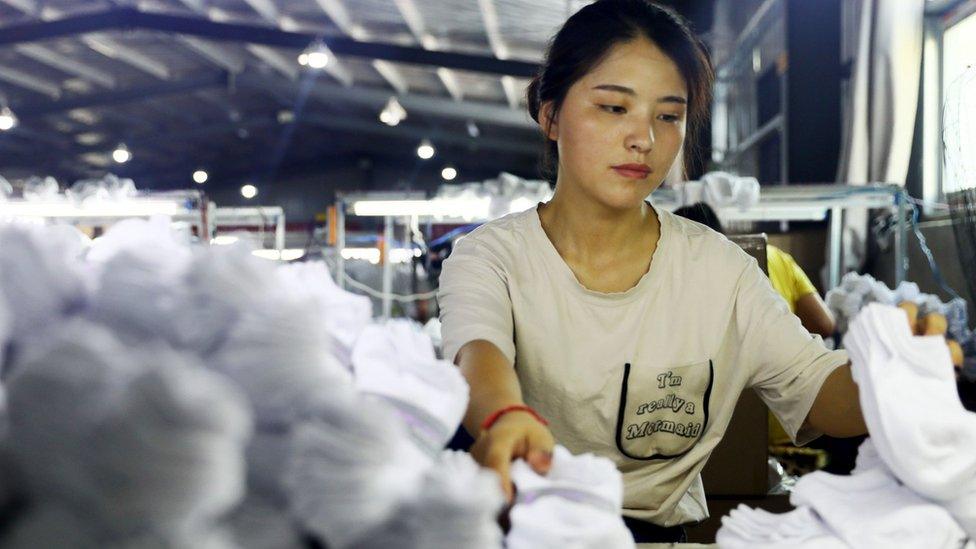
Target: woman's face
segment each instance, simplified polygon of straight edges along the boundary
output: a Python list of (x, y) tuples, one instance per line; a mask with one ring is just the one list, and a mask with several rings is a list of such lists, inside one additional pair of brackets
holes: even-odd
[(548, 135), (557, 142), (559, 155), (558, 186), (568, 186), (610, 209), (628, 209), (636, 207), (661, 183), (673, 164), (684, 140), (686, 123), (687, 91), (683, 77), (674, 62), (647, 38), (641, 38), (613, 47), (603, 61), (571, 87)]

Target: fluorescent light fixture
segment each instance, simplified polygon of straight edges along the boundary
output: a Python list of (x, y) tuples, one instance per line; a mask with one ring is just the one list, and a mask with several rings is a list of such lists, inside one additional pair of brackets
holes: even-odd
[(292, 261), (304, 257), (305, 253), (305, 249), (296, 248), (292, 249), (284, 249), (279, 252), (278, 250), (264, 250), (266, 249), (252, 251), (252, 255), (265, 259), (271, 260)]
[(214, 245), (224, 246), (225, 245), (231, 245), (239, 241), (239, 237), (230, 235), (218, 235), (211, 240), (211, 244)]
[(198, 184), (204, 184), (208, 180), (209, 176), (207, 172), (203, 170), (198, 170), (193, 173), (193, 180)]
[(17, 126), (18, 120), (14, 113), (7, 107), (5, 106), (0, 109), (0, 131), (7, 131), (12, 129)]
[(246, 184), (241, 187), (240, 191), (242, 196), (247, 199), (251, 199), (255, 197), (258, 193), (258, 189), (254, 185), (250, 184)]
[(449, 166), (445, 166), (441, 172), (441, 176), (444, 180), (448, 181), (452, 181), (457, 177), (458, 173), (455, 167)]
[[(341, 250), (341, 256), (346, 260), (365, 260), (372, 264), (379, 264), (381, 257), (381, 251), (377, 248), (346, 248)], [(414, 257), (419, 257), (421, 253), (419, 249), (399, 248), (395, 248), (390, 251), (391, 262), (396, 263), (404, 263), (408, 262)]]
[(435, 149), (430, 141), (425, 139), (420, 144), (417, 149), (417, 155), (422, 159), (427, 160), (432, 158), (435, 154)]
[(132, 217), (145, 217), (157, 215), (174, 216), (185, 212), (185, 209), (174, 201), (152, 200), (127, 200), (129, 201), (91, 203), (79, 206), (67, 201), (51, 202), (8, 202), (0, 203), (0, 217), (10, 216), (15, 217), (68, 218)]
[(112, 158), (116, 163), (123, 164), (132, 159), (132, 155), (124, 143), (119, 145), (112, 153)]
[(422, 216), (447, 217), (469, 219), (487, 219), (490, 214), (491, 198), (485, 197), (473, 199), (444, 199), (422, 200), (364, 200), (353, 203), (353, 213), (358, 216)]

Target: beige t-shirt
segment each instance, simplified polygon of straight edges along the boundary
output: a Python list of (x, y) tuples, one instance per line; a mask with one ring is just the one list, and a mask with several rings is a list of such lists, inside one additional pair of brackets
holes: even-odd
[(819, 434), (800, 429), (827, 374), (849, 360), (845, 352), (827, 350), (819, 336), (808, 334), (751, 257), (723, 236), (702, 225), (656, 208), (662, 231), (649, 271), (627, 292), (606, 294), (582, 287), (543, 231), (536, 207), (483, 225), (458, 242), (442, 269), (439, 294), (445, 359), (453, 360), (464, 343), (481, 339), (494, 343), (515, 366), (525, 401), (547, 418), (556, 441), (575, 453), (591, 452), (614, 460), (622, 474), (625, 487), (624, 514), (666, 526), (701, 521), (709, 516), (699, 473), (726, 429), (741, 390), (753, 386), (795, 441), (804, 444)]

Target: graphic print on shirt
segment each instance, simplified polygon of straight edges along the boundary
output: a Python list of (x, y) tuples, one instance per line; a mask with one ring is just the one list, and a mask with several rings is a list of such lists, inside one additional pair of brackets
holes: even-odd
[(625, 364), (617, 419), (616, 442), (619, 451), (628, 458), (642, 460), (677, 458), (686, 453), (700, 440), (708, 425), (708, 407), (713, 378), (712, 362), (710, 360), (678, 367), (662, 368)]

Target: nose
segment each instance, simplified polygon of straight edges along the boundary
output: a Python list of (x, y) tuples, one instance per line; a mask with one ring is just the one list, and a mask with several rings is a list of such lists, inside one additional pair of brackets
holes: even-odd
[(655, 141), (653, 129), (651, 125), (642, 123), (637, 126), (633, 130), (628, 136), (626, 140), (625, 145), (628, 150), (642, 154), (645, 154), (651, 150)]

